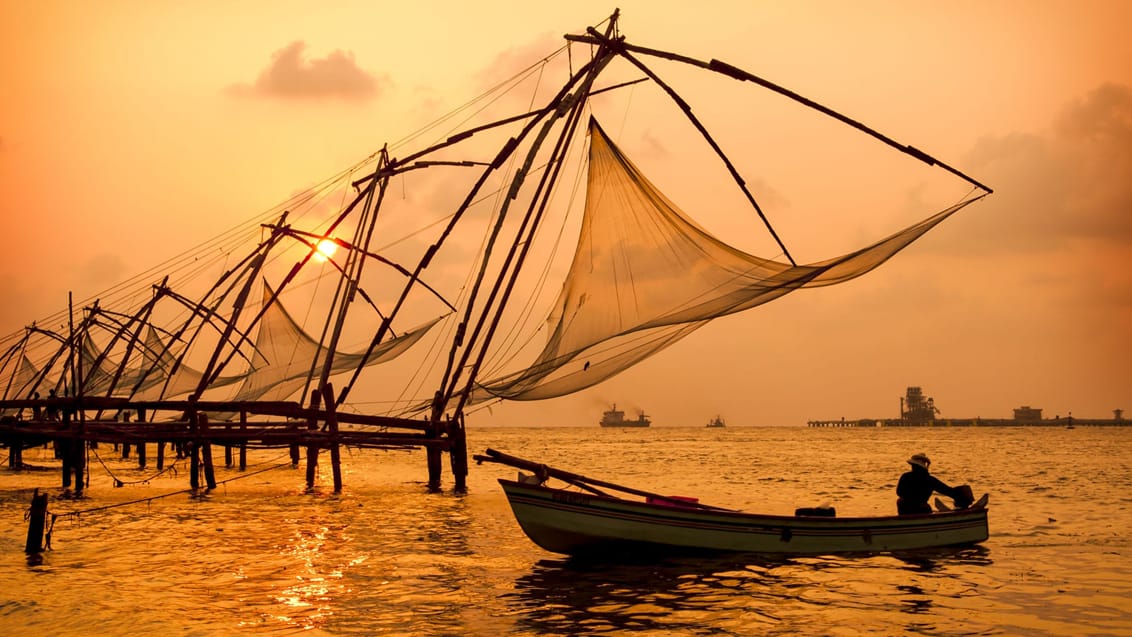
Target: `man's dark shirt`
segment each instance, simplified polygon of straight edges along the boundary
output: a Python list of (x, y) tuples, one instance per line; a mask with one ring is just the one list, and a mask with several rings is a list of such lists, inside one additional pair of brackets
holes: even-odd
[(930, 513), (932, 509), (928, 501), (933, 492), (938, 492), (953, 499), (957, 497), (962, 498), (963, 494), (930, 474), (928, 470), (918, 465), (912, 465), (911, 470), (903, 474), (898, 481), (897, 490), (898, 500), (897, 505), (899, 514)]

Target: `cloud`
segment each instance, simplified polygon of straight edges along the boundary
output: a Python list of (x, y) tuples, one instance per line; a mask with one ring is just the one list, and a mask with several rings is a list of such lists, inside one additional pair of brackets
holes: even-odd
[(1132, 247), (1132, 161), (1132, 88), (1108, 83), (1069, 103), (1042, 134), (1015, 133), (980, 140), (967, 163), (973, 173), (997, 190), (984, 204), (962, 214), (977, 217), (972, 223), (981, 239), (979, 250), (1030, 253), (1059, 249), (1073, 243), (1084, 241), (1108, 245)]
[(75, 277), (75, 284), (79, 290), (84, 290), (89, 293), (98, 292), (108, 289), (124, 279), (128, 271), (128, 267), (118, 254), (102, 253), (90, 257), (79, 269)]
[(286, 99), (310, 99), (331, 98), (363, 101), (377, 96), (388, 81), (384, 78), (380, 79), (358, 67), (352, 53), (338, 50), (332, 52), (324, 58), (306, 60), (304, 54), (307, 45), (302, 41), (296, 41), (273, 54), (271, 63), (251, 85), (239, 84), (229, 87), (229, 92), (234, 95)]
[(556, 50), (564, 45), (562, 39), (548, 32), (539, 35), (525, 44), (508, 48), (495, 57), (487, 67), (478, 73), (477, 77), (483, 88), (488, 88), (528, 69), (537, 63), (548, 58), (547, 52)]

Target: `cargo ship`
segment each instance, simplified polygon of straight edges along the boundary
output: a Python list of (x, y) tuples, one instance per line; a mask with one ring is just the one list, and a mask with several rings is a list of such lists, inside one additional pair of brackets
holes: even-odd
[(608, 410), (603, 412), (603, 415), (599, 423), (601, 427), (650, 427), (651, 421), (644, 411), (639, 411), (636, 419), (632, 420), (626, 419), (624, 411), (618, 410), (615, 404)]

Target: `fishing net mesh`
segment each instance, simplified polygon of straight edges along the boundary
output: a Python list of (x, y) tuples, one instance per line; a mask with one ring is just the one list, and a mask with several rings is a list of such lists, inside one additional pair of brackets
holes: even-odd
[(713, 319), (758, 306), (800, 288), (840, 284), (872, 270), (976, 198), (961, 202), (873, 244), (836, 258), (799, 266), (749, 254), (728, 245), (706, 232), (669, 200), (612, 143), (595, 121), (591, 121), (587, 194), (579, 242), (567, 277), (547, 323), (549, 337), (535, 363), (526, 369), (482, 383), (476, 399), (495, 397), (516, 400), (537, 400), (568, 394), (601, 382), (683, 338)]

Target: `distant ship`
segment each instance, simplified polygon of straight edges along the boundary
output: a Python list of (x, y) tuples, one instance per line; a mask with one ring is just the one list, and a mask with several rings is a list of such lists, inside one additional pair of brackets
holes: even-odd
[(599, 423), (601, 427), (650, 427), (651, 421), (643, 411), (638, 411), (638, 417), (634, 420), (629, 420), (625, 419), (624, 411), (618, 410), (614, 404), (611, 409), (603, 412), (603, 416)]
[(724, 421), (718, 414), (715, 418), (708, 422), (706, 426), (708, 428), (720, 428), (725, 427)]

